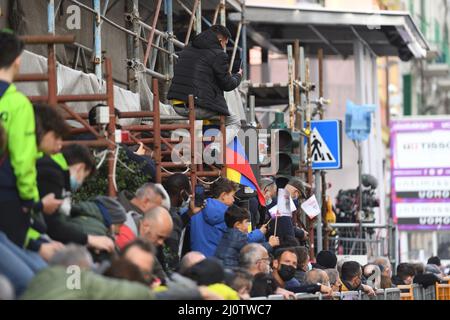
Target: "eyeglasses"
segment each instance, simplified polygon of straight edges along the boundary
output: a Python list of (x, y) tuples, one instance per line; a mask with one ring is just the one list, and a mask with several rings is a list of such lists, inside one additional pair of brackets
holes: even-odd
[(273, 182), (269, 184), (264, 187), (264, 192), (269, 191), (267, 190), (271, 190), (269, 188), (273, 186), (274, 184), (275, 186), (275, 182)]
[(258, 260), (258, 262), (261, 261), (267, 262), (267, 264), (270, 264), (271, 262), (271, 258), (267, 257), (269, 258), (262, 258)]

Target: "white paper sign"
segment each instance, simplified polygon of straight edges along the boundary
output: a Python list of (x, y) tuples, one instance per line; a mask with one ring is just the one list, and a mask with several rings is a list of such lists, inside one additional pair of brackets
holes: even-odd
[(302, 202), (301, 208), (303, 209), (310, 219), (313, 219), (320, 214), (321, 214), (321, 210), (316, 198), (314, 194), (312, 197), (307, 200), (303, 203)]
[(277, 205), (272, 208), (269, 210), (272, 218), (284, 216), (287, 216), (292, 217), (292, 212), (296, 211), (296, 207), (288, 192), (284, 189), (279, 189), (278, 194)]

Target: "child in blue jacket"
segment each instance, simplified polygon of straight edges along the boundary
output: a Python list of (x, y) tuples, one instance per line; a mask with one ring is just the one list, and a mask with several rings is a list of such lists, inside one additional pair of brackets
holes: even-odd
[[(248, 229), (249, 227), (250, 215), (248, 211), (233, 205), (227, 211), (225, 215), (225, 222), (227, 226), (227, 229), (224, 234), (217, 247), (215, 255), (219, 260), (221, 260), (225, 268), (233, 268), (239, 266), (239, 255), (242, 248), (249, 243)], [(263, 244), (269, 251), (272, 251), (274, 247), (279, 245), (279, 241), (277, 237), (272, 236), (269, 240), (270, 241)]]

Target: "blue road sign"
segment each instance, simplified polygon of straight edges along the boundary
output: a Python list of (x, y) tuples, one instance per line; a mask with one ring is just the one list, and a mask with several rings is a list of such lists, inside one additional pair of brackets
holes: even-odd
[[(342, 169), (342, 122), (339, 120), (324, 120), (320, 121), (311, 121), (311, 144), (312, 152), (313, 170), (335, 170)], [(305, 146), (306, 148), (307, 139), (305, 139)]]

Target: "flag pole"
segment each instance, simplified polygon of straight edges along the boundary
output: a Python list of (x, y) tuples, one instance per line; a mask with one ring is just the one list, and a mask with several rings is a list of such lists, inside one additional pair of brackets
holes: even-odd
[(277, 230), (278, 215), (278, 211), (276, 214), (275, 220), (274, 235), (276, 238)]

